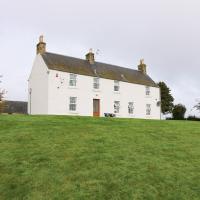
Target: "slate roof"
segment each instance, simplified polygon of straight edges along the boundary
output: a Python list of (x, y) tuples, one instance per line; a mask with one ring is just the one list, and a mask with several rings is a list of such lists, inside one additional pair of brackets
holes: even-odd
[(108, 64), (97, 62), (93, 64), (91, 64), (86, 60), (81, 59), (62, 55), (46, 52), (42, 54), (41, 54), (46, 64), (49, 69), (54, 70), (84, 75), (102, 78), (121, 81), (126, 82), (145, 85), (147, 86), (158, 87), (156, 83), (147, 75), (137, 70), (130, 69)]

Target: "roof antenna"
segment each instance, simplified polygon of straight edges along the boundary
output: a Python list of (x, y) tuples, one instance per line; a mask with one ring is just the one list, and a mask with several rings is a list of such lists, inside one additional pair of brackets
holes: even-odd
[(96, 51), (96, 55), (99, 55), (100, 54), (100, 50), (98, 48)]
[(44, 39), (44, 37), (45, 36), (41, 35), (39, 37), (39, 42), (42, 43), (43, 43)]

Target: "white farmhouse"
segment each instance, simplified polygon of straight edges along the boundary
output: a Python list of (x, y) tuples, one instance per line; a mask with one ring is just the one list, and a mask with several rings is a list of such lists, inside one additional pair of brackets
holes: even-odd
[(28, 114), (61, 115), (99, 116), (106, 116), (113, 115), (117, 117), (135, 118), (154, 119), (160, 119), (160, 89), (150, 77), (146, 73), (146, 66), (142, 60), (141, 60), (137, 70), (130, 69), (104, 63), (96, 62), (94, 58), (94, 54), (91, 50), (87, 55), (85, 60), (57, 54), (46, 52), (46, 44), (41, 36), (38, 44), (37, 45), (37, 53), (29, 79), (28, 87), (29, 91), (28, 104)]

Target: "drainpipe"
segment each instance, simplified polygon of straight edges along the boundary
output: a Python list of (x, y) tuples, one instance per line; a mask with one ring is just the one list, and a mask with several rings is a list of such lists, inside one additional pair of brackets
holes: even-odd
[(31, 99), (32, 95), (31, 97), (32, 92), (32, 88), (30, 88), (29, 91), (29, 96), (30, 94), (29, 99), (29, 104), (30, 102), (29, 109), (29, 113), (31, 116)]
[(160, 100), (160, 121), (161, 119), (161, 105), (162, 107), (161, 100), (161, 88), (159, 86), (159, 90), (160, 98), (159, 96)]

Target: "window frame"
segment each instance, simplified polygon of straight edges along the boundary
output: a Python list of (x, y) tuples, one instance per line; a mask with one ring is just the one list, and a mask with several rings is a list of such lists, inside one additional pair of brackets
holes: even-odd
[(146, 104), (146, 115), (149, 116), (151, 115), (151, 104)]
[[(119, 92), (120, 90), (120, 81), (116, 80), (114, 80), (114, 92)], [(116, 89), (117, 87), (117, 91)]]
[(114, 101), (114, 112), (115, 114), (119, 114), (120, 112), (120, 101)]
[[(130, 102), (128, 102), (128, 114), (132, 115), (133, 113), (134, 115), (134, 102), (132, 101)], [(132, 104), (131, 108), (130, 105), (130, 104)], [(133, 112), (130, 112), (131, 111)]]
[(77, 75), (72, 73), (70, 73), (69, 76), (69, 86), (72, 87), (76, 87), (77, 85)]
[(146, 86), (145, 90), (146, 96), (150, 96), (151, 93), (150, 86)]
[[(100, 78), (98, 77), (93, 77), (93, 89), (95, 90), (99, 90), (100, 88)], [(96, 86), (96, 87), (95, 88), (95, 86)]]
[(74, 97), (70, 96), (69, 99), (69, 111), (72, 112), (76, 112), (77, 110), (77, 97)]

